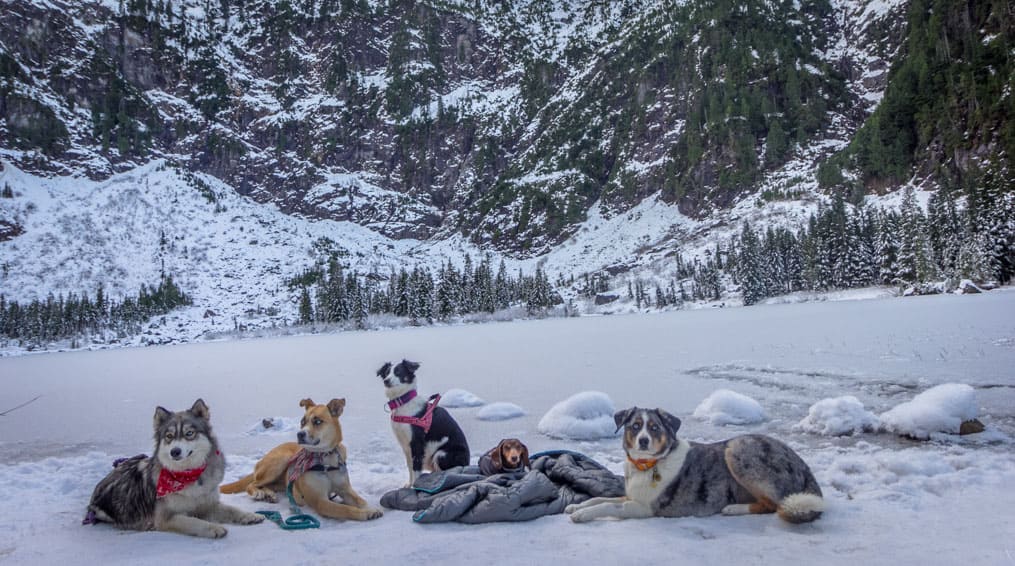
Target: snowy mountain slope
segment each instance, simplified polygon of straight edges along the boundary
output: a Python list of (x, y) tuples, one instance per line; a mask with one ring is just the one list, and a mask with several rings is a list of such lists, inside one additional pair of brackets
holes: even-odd
[[(9, 0), (0, 24), (0, 51), (4, 81), (0, 124), (8, 138), (0, 153), (23, 169), (104, 177), (163, 156), (219, 178), (260, 202), (274, 202), (284, 212), (360, 223), (391, 236), (419, 238), (460, 233), (514, 252), (542, 252), (574, 231), (593, 204), (621, 212), (656, 193), (698, 218), (728, 206), (736, 197), (755, 192), (761, 176), (784, 160), (767, 140), (775, 118), (803, 151), (832, 132), (846, 140), (871, 108), (852, 100), (875, 98), (884, 85), (871, 77), (884, 68), (900, 42), (901, 3), (856, 0), (814, 4), (750, 2), (731, 12), (698, 1), (550, 2), (479, 2), (391, 3), (318, 0), (205, 3), (193, 0), (70, 3), (56, 0), (41, 4)], [(734, 127), (735, 147), (723, 138), (729, 124), (739, 124), (741, 107), (761, 104), (760, 84), (767, 84), (772, 108), (750, 110), (751, 133)], [(820, 98), (827, 110), (809, 109), (814, 103), (784, 107), (782, 90), (793, 82), (805, 98)], [(701, 160), (683, 152), (699, 133), (703, 141)], [(735, 163), (741, 183), (731, 186), (720, 170)], [(726, 93), (728, 81), (754, 85)], [(758, 155), (733, 162), (734, 150)], [(715, 36), (695, 32), (703, 26), (716, 26)], [(846, 91), (839, 87), (841, 68), (846, 70)], [(802, 48), (783, 46), (790, 35)], [(806, 132), (794, 130), (805, 115)], [(680, 180), (693, 169), (694, 182)], [(746, 77), (728, 76), (752, 68)], [(744, 68), (740, 55), (754, 62)]]
[(256, 204), (210, 176), (183, 174), (163, 162), (155, 162), (101, 181), (65, 177), (39, 178), (7, 165), (0, 179), (11, 187), (16, 197), (0, 201), (0, 214), (23, 227), (24, 236), (0, 243), (3, 263), (0, 291), (9, 300), (26, 301), (72, 292), (93, 294), (101, 283), (108, 297), (135, 295), (140, 287), (158, 281), (161, 273), (170, 273), (194, 300), (194, 305), (155, 323), (141, 341), (193, 340), (208, 332), (232, 330), (237, 325), (253, 328), (295, 323), (295, 295), (284, 282), (315, 263), (323, 253), (337, 253), (351, 270), (387, 272), (408, 262), (431, 266), (447, 256), (459, 260), (466, 253), (478, 255), (476, 248), (450, 240), (434, 245), (412, 240), (392, 240), (356, 223), (300, 219), (280, 212), (272, 206)]
[[(141, 336), (92, 336), (92, 343), (143, 344), (198, 340), (226, 333), (291, 325), (298, 320), (298, 293), (285, 282), (334, 253), (345, 269), (386, 279), (393, 270), (419, 265), (435, 271), (442, 262), (489, 254), (459, 236), (443, 240), (392, 239), (355, 222), (318, 220), (284, 214), (273, 206), (258, 204), (210, 176), (183, 172), (163, 160), (97, 181), (72, 177), (37, 177), (8, 164), (0, 175), (0, 184), (10, 187), (14, 197), (0, 199), (0, 219), (24, 233), (0, 242), (0, 296), (24, 303), (72, 293), (93, 295), (101, 283), (107, 296), (116, 300), (135, 295), (141, 286), (155, 284), (163, 273), (171, 275), (194, 303), (151, 321)], [(635, 309), (626, 300), (627, 286), (634, 278), (658, 287), (677, 277), (673, 255), (702, 259), (737, 233), (742, 222), (796, 228), (816, 209), (821, 199), (766, 202), (753, 198), (707, 220), (697, 221), (682, 214), (676, 206), (651, 197), (627, 212), (606, 216), (596, 206), (576, 234), (544, 255), (522, 260), (493, 253), (495, 266), (503, 258), (509, 271), (533, 273), (539, 265), (553, 281), (595, 273), (615, 274), (609, 292), (625, 298), (616, 305), (598, 308), (568, 285), (557, 290), (583, 312), (621, 312)]]
[[(1009, 318), (1015, 294), (1002, 291), (971, 297), (942, 296), (845, 304), (827, 303), (674, 312), (651, 316), (584, 317), (468, 327), (449, 326), (0, 359), (0, 407), (6, 409), (40, 394), (42, 398), (0, 420), (0, 485), (9, 496), (0, 500), (0, 556), (11, 562), (193, 563), (255, 561), (274, 555), (296, 563), (358, 557), (383, 565), (430, 559), (456, 564), (483, 562), (509, 542), (518, 562), (625, 563), (635, 547), (640, 560), (765, 564), (805, 560), (827, 564), (1004, 564), (1010, 551), (1015, 491), (1014, 337)], [(383, 392), (373, 373), (382, 361), (401, 357), (423, 362), (419, 374), (423, 394), (464, 387), (489, 402), (510, 402), (525, 408), (527, 416), (499, 423), (477, 419), (480, 407), (450, 409), (468, 436), (474, 460), (502, 437), (520, 437), (533, 451), (562, 448), (579, 450), (619, 473), (624, 461), (619, 438), (578, 442), (553, 439), (537, 432), (539, 419), (555, 404), (581, 391), (603, 391), (618, 408), (634, 405), (666, 408), (682, 419), (681, 436), (698, 441), (715, 441), (740, 433), (766, 432), (787, 441), (813, 469), (829, 505), (823, 517), (811, 525), (787, 526), (773, 516), (655, 519), (574, 525), (560, 514), (521, 524), (415, 525), (408, 513), (389, 511), (378, 522), (325, 522), (320, 531), (282, 532), (272, 524), (231, 528), (225, 540), (205, 541), (161, 533), (130, 533), (78, 525), (91, 490), (114, 458), (150, 450), (150, 416), (156, 404), (178, 409), (204, 397), (228, 461), (227, 480), (241, 476), (269, 448), (292, 437), (293, 429), (258, 431), (265, 416), (299, 417), (298, 399), (344, 397), (348, 402), (342, 421), (353, 485), (371, 503), (406, 480), (405, 463), (383, 413)], [(972, 384), (985, 434), (917, 442), (880, 433), (828, 438), (792, 430), (812, 404), (827, 397), (852, 395), (879, 415), (939, 383), (957, 382)], [(716, 389), (731, 389), (759, 400), (770, 419), (758, 425), (717, 427), (689, 417), (695, 406)], [(286, 504), (261, 506), (238, 494), (225, 500), (249, 510), (268, 508), (287, 514)], [(74, 414), (73, 424), (52, 415)]]
[[(17, 301), (95, 289), (99, 283), (120, 297), (168, 272), (196, 299), (193, 307), (157, 321), (144, 342), (193, 339), (209, 332), (268, 327), (296, 320), (296, 296), (283, 283), (331, 251), (341, 249), (344, 268), (386, 276), (390, 269), (488, 253), (530, 273), (540, 265), (552, 280), (609, 275), (607, 293), (624, 297), (632, 280), (660, 288), (676, 278), (674, 256), (703, 261), (749, 222), (756, 229), (798, 227), (837, 191), (861, 201), (858, 177), (845, 172), (849, 187), (828, 191), (819, 183), (820, 165), (845, 148), (881, 98), (906, 34), (907, 1), (839, 0), (809, 4), (748, 2), (733, 8), (694, 1), (553, 2), (477, 2), (393, 3), (304, 0), (292, 2), (93, 2), (5, 0), (0, 22), (0, 177), (18, 196), (0, 200), (0, 248), (4, 255), (0, 294)], [(599, 310), (570, 284), (559, 291), (583, 312), (636, 310), (624, 301)], [(863, 197), (870, 203), (899, 207), (899, 193), (889, 193)], [(757, 22), (777, 22), (774, 35), (754, 33)], [(905, 185), (933, 191), (934, 180), (915, 178)], [(799, 90), (800, 106), (786, 98)]]

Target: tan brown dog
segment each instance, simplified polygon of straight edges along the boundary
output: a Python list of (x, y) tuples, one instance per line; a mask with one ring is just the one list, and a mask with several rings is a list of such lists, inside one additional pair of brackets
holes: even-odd
[[(277, 501), (277, 492), (285, 492), (291, 482), (293, 497), (298, 505), (308, 505), (322, 516), (343, 520), (370, 520), (382, 517), (382, 510), (372, 507), (352, 489), (346, 464), (346, 449), (342, 442), (343, 438), (341, 426), (338, 419), (345, 407), (345, 399), (333, 399), (326, 405), (317, 405), (310, 398), (301, 400), (300, 406), (305, 408), (305, 414), (301, 421), (301, 429), (297, 434), (298, 442), (289, 442), (276, 447), (266, 454), (256, 465), (253, 473), (237, 481), (220, 487), (222, 493), (238, 493), (244, 490), (256, 500)], [(334, 493), (341, 498), (342, 504), (331, 500)]]
[(508, 472), (515, 472), (522, 471), (526, 468), (531, 468), (528, 449), (520, 440), (513, 438), (501, 440), (496, 447), (489, 451), (480, 458), (479, 464), (481, 471), (484, 475), (490, 475)]

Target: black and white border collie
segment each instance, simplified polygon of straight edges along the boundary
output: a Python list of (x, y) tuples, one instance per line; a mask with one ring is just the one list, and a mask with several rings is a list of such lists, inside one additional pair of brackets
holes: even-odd
[[(420, 367), (419, 363), (404, 360), (393, 367), (390, 362), (384, 364), (377, 372), (385, 386), (392, 418), (391, 425), (395, 436), (404, 451), (410, 479), (406, 487), (411, 487), (423, 470), (433, 472), (470, 464), (470, 451), (465, 435), (460, 427), (447, 410), (436, 405), (436, 395), (429, 400), (416, 395), (415, 371)], [(428, 429), (424, 423), (431, 399), (434, 403)], [(396, 421), (396, 416), (399, 420), (422, 421), (410, 423)]]

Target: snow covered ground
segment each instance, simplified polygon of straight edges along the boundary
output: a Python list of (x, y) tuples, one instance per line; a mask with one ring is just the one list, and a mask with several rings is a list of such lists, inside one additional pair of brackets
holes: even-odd
[[(615, 564), (637, 561), (651, 563), (1012, 564), (1015, 557), (1015, 291), (1004, 290), (978, 295), (754, 306), (750, 308), (677, 311), (648, 316), (609, 316), (391, 330), (0, 358), (0, 412), (41, 394), (39, 400), (0, 419), (0, 563), (28, 564), (409, 563), (485, 563), (504, 554), (514, 563)], [(285, 532), (270, 524), (231, 528), (228, 537), (213, 542), (163, 533), (136, 533), (79, 524), (91, 490), (116, 458), (150, 450), (150, 424), (155, 405), (181, 410), (201, 396), (211, 408), (212, 421), (228, 459), (227, 481), (247, 472), (266, 449), (293, 437), (299, 399), (345, 397), (349, 403), (342, 418), (354, 487), (372, 503), (407, 479), (401, 453), (389, 429), (381, 384), (373, 373), (383, 361), (403, 357), (420, 362), (421, 394), (463, 388), (489, 403), (515, 403), (527, 414), (505, 421), (479, 421), (480, 407), (450, 409), (469, 437), (474, 460), (503, 437), (519, 437), (534, 451), (563, 447), (586, 453), (620, 473), (624, 456), (617, 437), (583, 442), (556, 439), (537, 433), (537, 423), (554, 404), (582, 391), (601, 391), (620, 408), (635, 405), (665, 408), (682, 418), (685, 438), (712, 441), (745, 432), (769, 433), (789, 442), (813, 468), (828, 500), (827, 514), (812, 525), (790, 526), (771, 516), (656, 519), (576, 525), (560, 514), (521, 524), (416, 525), (405, 512), (387, 511), (382, 519), (367, 523), (325, 522), (320, 530)], [(820, 399), (851, 395), (878, 416), (936, 385), (952, 382), (972, 385), (985, 433), (961, 437), (936, 435), (927, 443), (871, 432), (835, 438), (792, 430)], [(730, 389), (759, 401), (768, 419), (756, 425), (718, 426), (691, 418), (693, 408), (717, 389)], [(259, 505), (240, 495), (223, 498), (246, 509), (272, 508), (288, 514), (284, 505)], [(264, 417), (283, 418), (278, 433), (259, 427)]]

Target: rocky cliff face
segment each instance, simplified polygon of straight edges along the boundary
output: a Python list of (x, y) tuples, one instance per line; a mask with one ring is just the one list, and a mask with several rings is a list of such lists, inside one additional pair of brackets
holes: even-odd
[[(300, 216), (353, 221), (392, 237), (438, 238), (461, 232), (477, 243), (522, 256), (543, 252), (570, 235), (595, 205), (607, 216), (625, 211), (654, 194), (700, 219), (732, 205), (742, 196), (768, 189), (776, 199), (793, 197), (791, 186), (773, 183), (789, 163), (813, 176), (817, 165), (847, 145), (881, 99), (895, 65), (905, 56), (909, 4), (901, 0), (734, 1), (676, 0), (501, 0), (374, 1), (362, 0), (3, 0), (0, 30), (0, 156), (26, 170), (102, 178), (159, 157), (217, 177), (242, 194)], [(1011, 23), (981, 7), (984, 40), (1011, 46)], [(847, 180), (854, 162), (841, 161)]]

